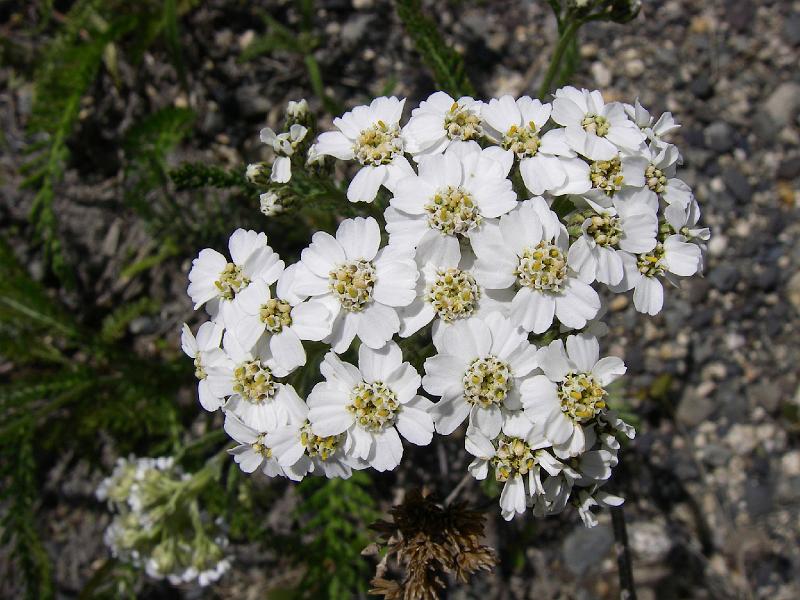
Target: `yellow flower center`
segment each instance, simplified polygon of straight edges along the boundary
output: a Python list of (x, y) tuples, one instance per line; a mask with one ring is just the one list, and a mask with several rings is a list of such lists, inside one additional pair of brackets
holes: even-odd
[(207, 376), (201, 361), (201, 354), (198, 350), (194, 359), (195, 377), (199, 380), (204, 380)]
[(264, 434), (259, 434), (256, 441), (251, 444), (251, 448), (257, 453), (266, 458), (272, 457), (272, 449), (266, 446), (264, 439)]
[(654, 249), (654, 250), (648, 253), (638, 255), (637, 260), (637, 266), (639, 271), (643, 276), (652, 277), (663, 274), (664, 270), (665, 270), (662, 259), (664, 255), (663, 245), (659, 242)]
[(648, 188), (657, 194), (661, 194), (666, 190), (667, 178), (663, 171), (651, 164), (646, 168), (645, 177)]
[(557, 394), (561, 404), (561, 410), (575, 422), (584, 422), (594, 417), (606, 407), (605, 397), (607, 393), (592, 373), (569, 372), (564, 380), (558, 384)]
[(449, 186), (436, 192), (434, 196), (424, 207), (428, 215), (428, 224), (432, 229), (436, 229), (447, 235), (464, 234), (476, 227), (482, 222), (482, 217), (470, 194), (460, 187)]
[(214, 282), (215, 286), (222, 297), (228, 300), (233, 299), (236, 294), (249, 285), (250, 281), (243, 273), (241, 268), (233, 263), (228, 262), (220, 274), (219, 279)]
[(375, 432), (381, 431), (394, 423), (395, 417), (400, 405), (394, 392), (381, 382), (368, 383), (363, 381), (353, 388), (350, 398), (351, 402), (346, 406), (347, 410), (355, 416), (356, 423), (365, 429)]
[(601, 246), (615, 247), (619, 242), (622, 232), (618, 217), (613, 215), (596, 215), (590, 217), (590, 223), (587, 229), (587, 233), (594, 238), (595, 242)]
[(563, 286), (567, 273), (567, 262), (564, 254), (559, 247), (547, 241), (541, 241), (537, 246), (525, 248), (519, 259), (519, 264), (515, 272), (520, 285), (536, 290), (559, 292), (563, 290)]
[(596, 161), (592, 162), (590, 166), (590, 178), (593, 187), (604, 192), (607, 196), (613, 196), (616, 192), (620, 190), (624, 182), (621, 166), (621, 161), (619, 157), (615, 157), (610, 160)]
[(395, 124), (390, 126), (381, 120), (361, 132), (354, 144), (355, 157), (364, 165), (378, 166), (391, 163), (397, 154), (402, 154), (403, 146), (399, 126)]
[(306, 422), (301, 429), (301, 442), (305, 448), (306, 452), (309, 457), (318, 457), (324, 461), (328, 460), (336, 451), (342, 439), (342, 435), (322, 437), (315, 435), (311, 430), (310, 422)]
[(280, 333), (284, 327), (290, 327), (292, 323), (291, 311), (292, 307), (289, 303), (279, 299), (270, 299), (260, 307), (260, 320), (265, 323), (267, 330), (273, 333)]
[(501, 405), (512, 387), (513, 382), (511, 370), (508, 364), (492, 356), (474, 360), (463, 377), (464, 397), (468, 403), (486, 408), (490, 407), (492, 404)]
[(511, 437), (501, 434), (498, 440), (498, 448), (491, 462), (495, 470), (495, 477), (498, 482), (504, 482), (518, 475), (525, 476), (536, 466), (536, 451), (532, 450), (527, 442), (519, 438)]
[(479, 138), (482, 134), (481, 119), (477, 114), (465, 107), (461, 106), (455, 101), (445, 116), (444, 127), (449, 139), (466, 141)]
[(375, 269), (370, 261), (358, 260), (343, 264), (329, 273), (329, 288), (338, 299), (345, 310), (352, 312), (360, 312), (371, 301), (376, 279)]
[(277, 385), (268, 366), (264, 366), (259, 359), (242, 363), (234, 369), (234, 383), (233, 390), (243, 398), (253, 404), (260, 404), (272, 398), (277, 390)]
[(506, 133), (501, 144), (504, 149), (513, 151), (518, 158), (522, 158), (531, 157), (536, 155), (541, 144), (534, 121), (530, 121), (528, 126), (519, 127), (513, 124)]
[(440, 318), (449, 323), (461, 318), (469, 317), (477, 308), (477, 302), (480, 297), (480, 289), (471, 273), (456, 268), (438, 269), (436, 277), (426, 293), (425, 300), (432, 305)]
[(586, 115), (583, 119), (581, 124), (584, 130), (588, 133), (596, 135), (600, 137), (605, 137), (608, 133), (610, 129), (610, 124), (606, 118), (598, 115)]

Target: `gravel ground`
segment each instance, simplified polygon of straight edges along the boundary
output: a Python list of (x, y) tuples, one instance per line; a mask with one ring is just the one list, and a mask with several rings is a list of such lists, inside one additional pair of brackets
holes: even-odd
[[(800, 597), (800, 443), (800, 413), (798, 312), (800, 308), (800, 222), (797, 217), (800, 176), (800, 2), (787, 0), (646, 1), (642, 15), (630, 25), (595, 24), (581, 32), (581, 63), (573, 83), (603, 89), (607, 99), (640, 100), (655, 113), (669, 109), (683, 125), (674, 138), (686, 158), (682, 176), (694, 189), (713, 234), (705, 277), (692, 280), (682, 289), (669, 290), (663, 313), (647, 320), (622, 296), (610, 302), (608, 348), (629, 364), (623, 394), (641, 420), (636, 441), (624, 454), (614, 482), (628, 497), (626, 508), (639, 598), (765, 598), (787, 600)], [(173, 158), (233, 165), (260, 159), (263, 151), (256, 132), (265, 123), (276, 126), (286, 101), (309, 95), (301, 58), (281, 52), (240, 65), (235, 60), (261, 23), (238, 3), (235, 11), (214, 0), (189, 14), (182, 38), (190, 67), (191, 97), (185, 97), (171, 68), (148, 58), (146, 85), (122, 65), (121, 77), (130, 84), (125, 96), (110, 90), (88, 108), (84, 124), (93, 123), (112, 141), (142, 107), (190, 104), (200, 115), (196, 138)], [(86, 147), (68, 172), (57, 205), (69, 253), (86, 256), (77, 274), (86, 292), (102, 305), (141, 294), (143, 285), (166, 304), (159, 317), (136, 324), (141, 348), (164, 334), (177, 344), (177, 325), (192, 314), (184, 289), (188, 260), (156, 269), (148, 283), (120, 284), (118, 257), (151, 244), (146, 234), (115, 202), (120, 166), (113, 152), (103, 160)], [(592, 531), (583, 528), (574, 512), (528, 526), (489, 521), (489, 542), (499, 547), (527, 539), (525, 567), (505, 563), (452, 598), (614, 598), (618, 591), (609, 514)], [(318, 54), (331, 95), (351, 107), (386, 89), (417, 101), (434, 89), (387, 2), (366, 0), (320, 0), (317, 22), (325, 34)], [(469, 73), (483, 96), (534, 94), (551, 46), (555, 26), (544, 1), (462, 2), (427, 2), (452, 42), (465, 54)], [(100, 533), (108, 518), (79, 500), (88, 498), (102, 474), (55, 469), (47, 484), (65, 500), (45, 516), (50, 548), (57, 553), (56, 576), (63, 597), (72, 597), (104, 554)], [(1, 219), (22, 224), (30, 196), (18, 190), (23, 130), (31, 105), (31, 87), (19, 84), (0, 91), (0, 118), (11, 151), (0, 155)], [(262, 568), (239, 566), (214, 591), (220, 597), (255, 598), (279, 578)], [(458, 459), (438, 475), (452, 487), (464, 473)], [(287, 22), (297, 18), (286, 2), (273, 2), (275, 16)], [(34, 252), (21, 244), (33, 272), (42, 272)], [(464, 492), (465, 498), (481, 499), (477, 486)], [(9, 69), (1, 68), (0, 81), (9, 82)]]

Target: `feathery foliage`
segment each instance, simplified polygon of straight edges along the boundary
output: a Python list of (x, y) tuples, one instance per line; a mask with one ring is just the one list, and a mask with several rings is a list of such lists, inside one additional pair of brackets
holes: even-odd
[(395, 4), (397, 13), (400, 18), (416, 49), (426, 65), (430, 69), (435, 81), (440, 88), (455, 98), (462, 96), (474, 96), (476, 92), (466, 73), (463, 60), (456, 50), (449, 46), (443, 38), (434, 20), (423, 13), (420, 0), (396, 0)]
[(73, 284), (74, 279), (64, 256), (58, 230), (58, 223), (54, 205), (61, 181), (70, 159), (69, 143), (82, 117), (83, 100), (104, 67), (117, 82), (117, 59), (121, 46), (129, 49), (134, 60), (138, 60), (148, 45), (163, 33), (178, 74), (184, 73), (178, 38), (178, 15), (188, 10), (192, 3), (171, 0), (162, 7), (156, 2), (127, 3), (123, 1), (77, 0), (65, 16), (64, 23), (43, 52), (34, 75), (34, 104), (28, 128), (34, 141), (27, 149), (31, 157), (25, 166), (26, 179), (23, 185), (36, 190), (29, 216), (42, 243), (46, 262), (65, 284)]
[(20, 429), (10, 441), (14, 444), (15, 460), (0, 461), (0, 480), (3, 484), (0, 494), (0, 501), (6, 508), (0, 519), (1, 528), (0, 543), (11, 546), (12, 556), (19, 568), (18, 575), (23, 582), (26, 600), (48, 600), (54, 597), (52, 578), (52, 568), (35, 523), (35, 512), (40, 494), (36, 476), (33, 448), (32, 430), (30, 425)]
[(318, 598), (323, 597), (332, 600), (349, 600), (366, 589), (368, 566), (361, 556), (361, 551), (369, 542), (365, 528), (376, 516), (375, 502), (367, 489), (370, 483), (369, 475), (362, 471), (354, 471), (351, 478), (326, 480), (306, 479), (298, 488), (305, 498), (297, 510), (298, 518), (305, 519), (302, 532), (310, 538), (303, 548), (303, 561), (308, 567), (301, 587), (305, 597)]

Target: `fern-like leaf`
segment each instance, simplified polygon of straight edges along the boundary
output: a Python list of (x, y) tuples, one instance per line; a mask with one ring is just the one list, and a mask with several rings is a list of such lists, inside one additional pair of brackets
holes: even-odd
[(463, 60), (456, 50), (450, 47), (443, 38), (434, 20), (423, 13), (420, 0), (396, 0), (395, 4), (397, 12), (406, 30), (427, 67), (431, 70), (434, 79), (440, 88), (455, 98), (462, 96), (475, 96), (475, 90), (466, 73)]
[(0, 502), (5, 508), (0, 520), (2, 531), (0, 543), (11, 547), (11, 556), (19, 569), (14, 573), (20, 578), (24, 591), (24, 598), (31, 600), (47, 600), (54, 597), (51, 563), (40, 537), (35, 518), (35, 512), (40, 496), (39, 487), (36, 480), (37, 472), (33, 449), (33, 434), (30, 427), (24, 427), (12, 441), (14, 450), (13, 456), (5, 453), (0, 462), (0, 479), (3, 483)]
[(307, 519), (301, 531), (311, 537), (303, 548), (303, 559), (308, 567), (301, 587), (305, 597), (335, 600), (349, 600), (366, 590), (368, 567), (360, 552), (370, 542), (365, 533), (366, 525), (374, 519), (377, 513), (374, 499), (367, 490), (370, 480), (364, 471), (355, 471), (349, 479), (320, 480), (309, 478), (303, 481), (299, 488), (305, 499), (298, 509), (298, 516)]

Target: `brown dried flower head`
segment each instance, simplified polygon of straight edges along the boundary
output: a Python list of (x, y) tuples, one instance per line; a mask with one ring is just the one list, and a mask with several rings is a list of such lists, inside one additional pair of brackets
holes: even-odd
[[(392, 521), (378, 521), (370, 527), (379, 533), (379, 545), (386, 549), (386, 554), (377, 567), (370, 594), (383, 596), (388, 600), (436, 600), (447, 585), (447, 575), (453, 575), (458, 582), (467, 582), (470, 575), (480, 570), (490, 570), (497, 564), (493, 549), (479, 542), (484, 533), (485, 517), (478, 511), (468, 509), (466, 503), (454, 503), (444, 508), (435, 497), (419, 490), (413, 490), (405, 497), (404, 501), (390, 510)], [(389, 574), (389, 563), (392, 559), (403, 574), (394, 577)]]

